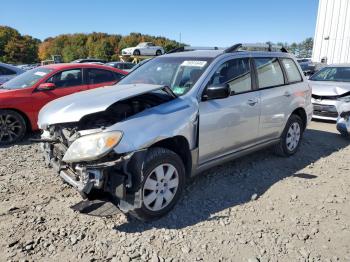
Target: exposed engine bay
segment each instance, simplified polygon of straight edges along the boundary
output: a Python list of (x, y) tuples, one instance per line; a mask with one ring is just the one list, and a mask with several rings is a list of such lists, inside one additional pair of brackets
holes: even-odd
[[(54, 168), (57, 173), (67, 182), (77, 189), (84, 198), (88, 196), (95, 190), (100, 190), (109, 193), (112, 199), (118, 202), (119, 208), (125, 211), (131, 210), (135, 203), (135, 193), (141, 180), (140, 176), (133, 176), (130, 170), (138, 167), (137, 160), (144, 155), (142, 151), (125, 155), (120, 155), (112, 151), (98, 160), (85, 162), (69, 163), (64, 162), (63, 159), (68, 149), (78, 138), (93, 134), (100, 133), (106, 128), (116, 123), (124, 121), (133, 116), (141, 112), (169, 101), (174, 98), (165, 92), (151, 92), (123, 100), (110, 105), (105, 111), (91, 114), (82, 117), (80, 122), (55, 124), (47, 127), (43, 134), (41, 139), (46, 165)], [(129, 161), (133, 161), (132, 168), (128, 167)], [(130, 196), (126, 193), (131, 192)]]
[(153, 92), (134, 97), (129, 99), (117, 102), (108, 107), (105, 111), (92, 114), (84, 116), (79, 122), (78, 126), (80, 130), (91, 129), (96, 128), (107, 127), (119, 122), (123, 121), (130, 117), (139, 113), (147, 109), (151, 108), (168, 101), (172, 100), (173, 98), (166, 94), (164, 94)]

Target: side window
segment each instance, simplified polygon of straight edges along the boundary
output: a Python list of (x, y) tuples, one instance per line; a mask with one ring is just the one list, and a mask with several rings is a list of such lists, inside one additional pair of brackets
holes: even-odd
[(255, 63), (257, 70), (257, 75), (259, 84), (259, 88), (263, 88), (276, 86), (285, 84), (284, 83), (284, 78), (282, 70), (278, 61), (277, 58), (254, 58)]
[(298, 68), (297, 67), (293, 60), (288, 58), (284, 58), (281, 60), (286, 72), (287, 76), (289, 82), (298, 82), (302, 81), (302, 78)]
[(234, 59), (226, 62), (222, 64), (212, 77), (210, 81), (209, 80), (209, 85), (214, 85), (229, 84), (232, 93), (240, 93), (252, 90), (249, 58), (242, 58), (240, 59)]
[(88, 78), (89, 84), (96, 84), (100, 83), (116, 81), (116, 79), (114, 73), (110, 71), (101, 69), (89, 69), (88, 72)]
[(80, 69), (70, 69), (72, 70), (68, 70), (60, 72), (56, 74), (49, 79), (48, 78), (47, 82), (52, 83), (54, 83), (56, 87), (68, 87), (82, 85), (82, 70)]
[(124, 76), (124, 75), (114, 72), (115, 77), (114, 80), (117, 81), (121, 80)]
[(4, 67), (0, 67), (0, 75), (14, 75), (17, 73), (14, 71)]

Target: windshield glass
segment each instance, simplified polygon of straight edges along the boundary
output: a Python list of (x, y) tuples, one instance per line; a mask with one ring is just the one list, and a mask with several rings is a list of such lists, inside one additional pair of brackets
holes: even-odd
[(150, 60), (142, 66), (138, 68), (118, 83), (123, 84), (135, 84), (139, 83), (161, 85), (169, 87), (176, 95), (180, 96), (188, 92), (194, 85), (208, 66), (212, 60), (212, 58), (176, 57), (158, 57)]
[(38, 81), (49, 73), (53, 71), (53, 69), (39, 67), (34, 69), (33, 69), (26, 72), (10, 80), (2, 85), (1, 87), (7, 89), (19, 89), (28, 87), (32, 86), (38, 82)]
[(309, 80), (316, 81), (329, 81), (346, 82), (350, 82), (350, 67), (327, 67), (322, 69), (311, 77)]

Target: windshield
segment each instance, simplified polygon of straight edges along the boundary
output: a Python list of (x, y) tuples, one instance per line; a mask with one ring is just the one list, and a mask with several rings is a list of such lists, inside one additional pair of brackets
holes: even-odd
[(327, 67), (322, 69), (311, 77), (309, 80), (316, 81), (329, 81), (346, 82), (350, 82), (350, 67)]
[(118, 83), (121, 84), (134, 84), (139, 83), (161, 85), (169, 87), (176, 95), (180, 96), (188, 92), (194, 85), (208, 66), (212, 60), (212, 58), (176, 57), (158, 57), (150, 60), (142, 66), (138, 68)]
[(53, 69), (39, 67), (34, 69), (33, 69), (26, 72), (10, 80), (2, 85), (1, 87), (7, 89), (19, 89), (28, 87), (32, 86), (38, 82), (38, 81), (49, 73), (53, 71)]

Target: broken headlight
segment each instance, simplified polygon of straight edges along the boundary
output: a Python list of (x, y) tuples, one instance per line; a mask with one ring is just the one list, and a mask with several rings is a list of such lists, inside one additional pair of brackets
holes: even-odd
[(122, 132), (116, 131), (111, 132), (103, 132), (85, 136), (81, 137), (74, 141), (68, 149), (63, 158), (63, 162), (69, 163), (87, 161), (95, 160), (100, 158), (108, 153), (118, 144), (122, 137)]

